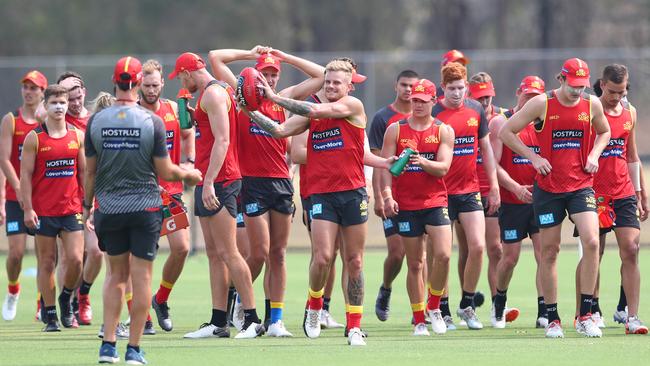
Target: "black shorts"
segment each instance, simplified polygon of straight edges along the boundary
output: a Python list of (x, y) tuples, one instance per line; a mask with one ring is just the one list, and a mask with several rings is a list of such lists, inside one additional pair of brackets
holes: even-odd
[(458, 220), (459, 216), (458, 214), (465, 212), (482, 211), (483, 207), (480, 192), (474, 192), (472, 193), (449, 195), (448, 198), (448, 211), (450, 220), (454, 221)]
[(312, 220), (324, 220), (336, 223), (342, 226), (348, 226), (360, 224), (367, 222), (368, 218), (368, 200), (365, 188), (329, 193), (314, 194), (310, 196), (312, 216)]
[(398, 234), (398, 216), (393, 216), (395, 217), (389, 217), (382, 221), (383, 222), (384, 234), (386, 238), (387, 238), (393, 235)]
[(35, 233), (35, 231), (25, 226), (24, 221), (24, 212), (17, 201), (6, 200), (5, 204), (6, 218), (5, 224), (6, 230), (6, 235), (8, 236), (20, 234), (27, 234), (33, 236)]
[(400, 236), (409, 237), (417, 237), (421, 236), (426, 232), (425, 229), (426, 225), (435, 226), (451, 225), (451, 222), (448, 213), (448, 207), (435, 207), (426, 209), (413, 211), (400, 211), (397, 217), (398, 230)]
[(83, 217), (81, 213), (71, 215), (55, 217), (43, 216), (39, 217), (39, 222), (35, 233), (37, 235), (49, 237), (57, 237), (61, 231), (70, 232), (79, 231), (83, 231), (84, 228), (83, 223)]
[(290, 179), (283, 178), (244, 177), (242, 181), (241, 200), (245, 215), (251, 217), (259, 216), (270, 210), (273, 210), (285, 214), (293, 214), (294, 210), (293, 199), (294, 188)]
[(312, 213), (311, 208), (311, 204), (310, 197), (306, 197), (308, 198), (301, 198), (301, 202), (303, 210), (303, 223), (307, 228), (310, 233), (311, 231)]
[(219, 207), (215, 210), (209, 210), (203, 205), (202, 196), (203, 186), (196, 186), (194, 194), (195, 196), (195, 215), (199, 217), (208, 217), (216, 215), (224, 206), (233, 218), (237, 218), (237, 197), (241, 190), (241, 180), (232, 180), (234, 181), (216, 182), (213, 184), (216, 196), (219, 201)]
[(499, 223), (501, 235), (501, 239), (503, 243), (507, 244), (520, 242), (527, 237), (539, 232), (532, 204), (518, 204), (502, 203), (499, 212)]
[(538, 227), (543, 228), (552, 227), (562, 223), (567, 213), (570, 215), (583, 212), (597, 212), (595, 196), (593, 189), (589, 187), (570, 192), (560, 193), (553, 193), (542, 190), (535, 183), (533, 191), (533, 205)]
[(157, 253), (158, 245), (163, 218), (162, 210), (155, 211), (142, 211), (130, 213), (116, 214), (104, 214), (95, 210), (94, 219), (95, 229), (98, 239), (100, 250), (105, 251), (108, 255), (115, 256), (130, 252), (133, 256), (147, 260), (153, 261)]
[(237, 213), (236, 220), (237, 228), (245, 228), (245, 224), (244, 219), (243, 210), (241, 202), (241, 195), (239, 195), (236, 200), (237, 202)]
[(494, 218), (498, 218), (499, 217), (499, 213), (498, 211), (492, 214), (488, 214), (489, 207), (487, 205), (487, 196), (485, 196), (481, 195), (481, 203), (483, 207), (484, 216), (487, 218), (490, 217)]

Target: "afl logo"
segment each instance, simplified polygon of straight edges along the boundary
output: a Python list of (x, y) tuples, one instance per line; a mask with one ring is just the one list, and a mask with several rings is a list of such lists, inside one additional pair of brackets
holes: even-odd
[(478, 120), (475, 118), (473, 117), (467, 120), (467, 125), (470, 127), (474, 127), (478, 126)]
[(626, 121), (623, 125), (623, 129), (627, 131), (630, 131), (632, 129), (633, 125), (631, 121)]
[(171, 232), (175, 231), (177, 227), (176, 224), (175, 219), (171, 218), (173, 219), (168, 220), (165, 225), (167, 230)]
[(578, 121), (587, 122), (591, 121), (590, 120), (589, 115), (585, 112), (581, 112), (578, 116)]

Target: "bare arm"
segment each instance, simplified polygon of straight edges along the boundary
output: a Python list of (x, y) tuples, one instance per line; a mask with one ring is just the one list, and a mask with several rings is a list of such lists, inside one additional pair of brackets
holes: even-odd
[(599, 99), (592, 97), (592, 120), (591, 122), (596, 134), (594, 144), (587, 158), (587, 161), (584, 168), (585, 171), (592, 174), (597, 172), (599, 159), (602, 152), (609, 142), (611, 134), (609, 124), (604, 114), (602, 105)]
[(4, 223), (6, 218), (5, 206), (6, 200), (6, 188), (5, 190), (6, 179), (0, 168), (0, 225), (1, 227)]
[(84, 187), (84, 179), (86, 167), (86, 161), (84, 149), (85, 145), (84, 144), (84, 133), (79, 130), (76, 131), (79, 143), (79, 148), (77, 158), (77, 180), (80, 187)]
[[(368, 144), (364, 144), (364, 155), (363, 164), (372, 167), (376, 169), (390, 169), (391, 163), (395, 160), (393, 156), (389, 156), (388, 158), (383, 158), (371, 152)], [(375, 174), (373, 172), (373, 180)]]
[(0, 127), (0, 168), (1, 168), (6, 180), (9, 184), (17, 193), (20, 192), (20, 187), (19, 178), (10, 161), (12, 150), (12, 144), (14, 129), (13, 115), (9, 113), (3, 117)]
[(285, 62), (293, 66), (307, 74), (310, 78), (296, 85), (284, 89), (278, 93), (282, 96), (293, 99), (302, 100), (321, 89), (324, 82), (325, 69), (320, 65), (302, 58), (277, 50), (270, 51)]
[(96, 155), (91, 157), (86, 157), (86, 166), (84, 178), (84, 205), (92, 205), (94, 197), (95, 186), (97, 163), (97, 159)]
[[(643, 168), (638, 153), (636, 142), (636, 134), (637, 112), (635, 108), (631, 106), (632, 126), (628, 140), (627, 151), (627, 158), (629, 174), (634, 184), (637, 197), (637, 203), (640, 221), (645, 221), (648, 217), (648, 203), (647, 192), (645, 188), (645, 182)], [(635, 181), (639, 183), (637, 188)]]
[[(381, 198), (383, 202), (383, 209), (384, 211), (382, 215), (383, 218), (395, 216), (398, 212), (399, 208), (393, 197), (392, 190), (392, 180), (393, 178), (389, 170), (382, 169), (374, 173), (381, 176), (379, 178), (380, 189), (379, 193), (374, 194), (381, 194)], [(397, 129), (396, 124), (391, 124), (386, 130), (384, 137), (381, 153), (382, 157), (387, 158), (396, 154), (397, 148)]]
[(202, 106), (208, 115), (210, 123), (210, 128), (215, 140), (211, 150), (210, 158), (210, 162), (204, 178), (206, 184), (212, 185), (223, 165), (230, 142), (230, 126), (228, 114), (228, 108), (235, 108), (235, 105), (228, 105), (229, 100), (225, 92), (220, 88), (212, 87), (205, 91)]
[(281, 125), (263, 114), (257, 111), (252, 112), (240, 105), (241, 110), (247, 114), (251, 120), (261, 128), (272, 135), (275, 138), (284, 138), (301, 134), (309, 128), (309, 118), (298, 115), (295, 115), (286, 120)]
[(25, 139), (21, 156), (21, 176), (19, 181), (21, 194), (22, 206), (25, 211), (33, 209), (32, 200), (32, 177), (35, 165), (37, 145), (37, 135), (33, 132), (29, 132)]
[(489, 181), (490, 189), (488, 196), (488, 213), (491, 214), (496, 213), (500, 204), (500, 196), (496, 168), (496, 163), (490, 142), (489, 134), (478, 140), (480, 145), (484, 168)]
[(220, 49), (209, 51), (208, 59), (215, 77), (229, 84), (231, 87), (236, 88), (237, 78), (227, 65), (228, 63), (240, 60), (254, 60), (264, 52), (268, 52), (269, 48), (265, 47), (257, 46), (250, 50), (228, 49)]

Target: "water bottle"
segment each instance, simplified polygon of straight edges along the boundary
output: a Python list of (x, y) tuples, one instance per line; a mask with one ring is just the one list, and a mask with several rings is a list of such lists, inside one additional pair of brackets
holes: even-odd
[(399, 156), (397, 161), (395, 161), (389, 170), (393, 176), (399, 176), (402, 172), (410, 160), (410, 156), (415, 152), (412, 148), (408, 147), (403, 150)]
[(178, 109), (180, 129), (189, 129), (193, 127), (191, 117), (188, 108), (188, 100), (193, 98), (187, 89), (180, 89), (177, 98)]

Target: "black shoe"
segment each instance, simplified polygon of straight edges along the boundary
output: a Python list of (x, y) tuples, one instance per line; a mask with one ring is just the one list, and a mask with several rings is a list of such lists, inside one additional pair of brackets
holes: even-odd
[(79, 322), (79, 303), (77, 295), (77, 293), (75, 290), (75, 295), (72, 299), (72, 300), (71, 304), (73, 313), (78, 322)]
[(152, 299), (152, 307), (156, 314), (159, 326), (165, 331), (168, 332), (173, 329), (173, 325), (169, 315), (169, 308), (166, 301), (158, 305), (155, 294)]
[(61, 324), (66, 328), (73, 328), (75, 318), (70, 301), (62, 300), (60, 295), (58, 299), (60, 309), (61, 317)]
[[(349, 331), (346, 324), (346, 327), (344, 329), (344, 337), (348, 338)], [(368, 332), (362, 329), (361, 330), (361, 331), (364, 337), (367, 338), (368, 336)]]
[(155, 328), (154, 330), (153, 322), (151, 321), (146, 321), (143, 331), (143, 335), (155, 335), (156, 333)]
[(61, 331), (58, 319), (55, 317), (48, 319), (45, 326), (42, 330), (44, 332), (59, 332)]
[(474, 296), (473, 299), (474, 307), (479, 307), (483, 305), (485, 300), (485, 297), (483, 293), (479, 291), (476, 291)]
[(391, 292), (391, 290), (384, 289), (381, 285), (376, 300), (375, 307), (375, 311), (377, 318), (381, 321), (386, 321), (389, 316), (389, 307)]
[(42, 324), (47, 324), (47, 316), (45, 308), (44, 299), (43, 301), (42, 295), (39, 300), (40, 304), (40, 320), (44, 323)]

